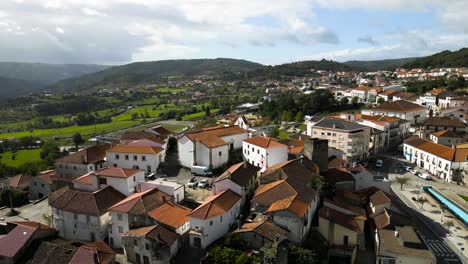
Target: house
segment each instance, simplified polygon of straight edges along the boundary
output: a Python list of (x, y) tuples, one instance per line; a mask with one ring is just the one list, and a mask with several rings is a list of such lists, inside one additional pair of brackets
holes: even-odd
[(439, 144), (451, 147), (451, 146), (459, 144), (466, 142), (466, 140), (464, 140), (464, 134), (466, 133), (462, 133), (454, 132), (450, 130), (442, 130), (440, 131), (431, 133), (430, 136), (430, 140), (437, 144)]
[(190, 238), (190, 246), (197, 248), (205, 248), (228, 232), (240, 214), (241, 208), (240, 209), (241, 196), (230, 190), (226, 190), (220, 193), (209, 197), (198, 207), (189, 214), (190, 224), (191, 229), (189, 234)]
[(24, 222), (15, 222), (7, 223), (5, 228), (7, 232), (6, 234), (0, 235), (0, 264), (8, 264), (19, 263), (21, 258), (27, 253), (32, 243), (41, 239), (55, 236), (57, 231), (52, 227), (35, 222), (22, 221)]
[(87, 174), (73, 180), (74, 187), (79, 190), (94, 191), (98, 190), (107, 186), (111, 186), (118, 191), (123, 194), (127, 196), (135, 192), (137, 187), (138, 183), (145, 180), (143, 171), (136, 169), (130, 169), (114, 167), (103, 169), (93, 172)]
[(185, 196), (185, 186), (174, 181), (168, 181), (167, 179), (159, 178), (152, 181), (142, 182), (141, 181), (138, 185), (138, 189), (141, 193), (142, 192), (152, 189), (157, 189), (171, 196), (175, 203), (180, 203), (184, 200)]
[(399, 92), (401, 93), (394, 94), (392, 100), (393, 101), (398, 101), (403, 100), (411, 102), (416, 102), (419, 97), (419, 96), (414, 93), (413, 93)]
[(454, 132), (461, 132), (463, 136), (467, 130), (467, 125), (458, 119), (457, 118), (443, 117), (434, 117), (429, 117), (429, 118), (423, 122), (419, 129), (419, 134), (418, 132), (419, 138), (430, 139), (430, 135), (434, 132), (436, 132), (444, 130), (448, 130)]
[(391, 117), (397, 117), (408, 121), (412, 124), (419, 124), (423, 122), (426, 118), (426, 114), (427, 110), (426, 108), (420, 105), (404, 100), (400, 100), (387, 103), (383, 104), (379, 106), (366, 110), (362, 110), (361, 113), (367, 115), (383, 115)]
[(468, 108), (446, 108), (448, 109), (443, 109), (440, 114), (440, 116), (443, 116), (451, 118), (456, 118), (462, 122), (463, 122), (466, 124), (468, 120)]
[(319, 202), (319, 198), (318, 191), (312, 187), (313, 177), (317, 177), (319, 170), (317, 163), (306, 157), (282, 163), (270, 168), (259, 177), (260, 184), (256, 191), (251, 201), (252, 211), (270, 217), (275, 224), (289, 230), (288, 240), (295, 243), (300, 243), (310, 228), (312, 219), (317, 209)]
[(369, 212), (372, 219), (370, 227), (372, 231), (372, 235), (375, 245), (376, 259), (376, 263), (383, 263), (390, 262), (407, 264), (420, 263), (436, 263), (436, 259), (421, 237), (411, 225), (409, 216), (389, 208), (393, 206), (387, 201), (388, 197), (385, 198), (384, 194), (377, 192), (378, 197), (374, 197), (373, 204), (380, 204), (378, 211), (372, 210)]
[(183, 235), (190, 230), (189, 215), (192, 210), (183, 206), (177, 204), (170, 201), (165, 201), (154, 209), (148, 212), (147, 215), (156, 223), (163, 226), (168, 229), (180, 235)]
[(263, 220), (262, 221), (244, 224), (233, 232), (234, 234), (238, 235), (241, 243), (246, 247), (258, 250), (262, 248), (265, 244), (275, 242), (281, 242), (287, 239), (289, 231), (269, 221)]
[(93, 242), (80, 246), (69, 263), (70, 264), (96, 263), (106, 264), (110, 264), (115, 263), (116, 254), (103, 240), (98, 240)]
[(336, 198), (333, 200), (329, 199), (325, 199), (323, 207), (319, 209), (319, 225), (318, 229), (320, 234), (324, 237), (328, 244), (330, 250), (328, 255), (343, 255), (351, 256), (355, 248), (361, 250), (366, 249), (365, 236), (365, 230), (364, 228), (367, 217), (364, 209), (347, 203), (340, 199)]
[(111, 144), (103, 144), (105, 145), (100, 145), (89, 147), (67, 156), (56, 160), (55, 165), (57, 180), (63, 184), (71, 184), (72, 180), (76, 178), (89, 172), (104, 168), (106, 167), (106, 151), (111, 148)]
[(29, 258), (27, 258), (26, 263), (43, 264), (58, 264), (69, 263), (79, 248), (79, 243), (76, 243), (76, 241), (70, 241), (59, 238), (49, 238), (45, 240), (38, 241), (37, 249), (33, 250), (33, 252), (29, 252)]
[(288, 158), (288, 146), (285, 145), (278, 142), (276, 139), (267, 137), (260, 136), (256, 136), (243, 140), (243, 152), (244, 160), (253, 165), (261, 168), (266, 167), (273, 166), (279, 163), (286, 161)]
[(10, 177), (0, 180), (0, 190), (10, 189), (14, 190), (23, 191), (29, 191), (30, 185), (30, 181), (33, 177), (29, 175), (23, 174), (18, 174), (18, 175)]
[(386, 102), (392, 102), (393, 100), (393, 96), (399, 93), (399, 92), (393, 89), (389, 89), (382, 93), (381, 93), (376, 97), (381, 98)]
[(391, 182), (383, 176), (375, 175), (369, 171), (361, 165), (355, 166), (357, 167), (347, 168), (347, 172), (348, 172), (354, 177), (355, 187), (356, 190), (366, 189), (368, 188), (375, 187), (384, 191), (390, 194), (391, 188)]
[(30, 179), (29, 196), (32, 199), (40, 199), (46, 196), (48, 196), (49, 193), (54, 191), (58, 189), (58, 184), (56, 178), (56, 174), (55, 170), (47, 170), (49, 171), (44, 171), (39, 173), (39, 175)]
[(106, 151), (106, 155), (108, 167), (116, 167), (132, 169), (139, 169), (144, 170), (147, 175), (152, 173), (156, 173), (158, 167), (161, 161), (163, 160), (162, 153), (165, 150), (160, 147), (153, 146), (149, 145), (142, 146), (136, 145), (126, 145), (120, 144)]
[(307, 131), (310, 137), (323, 139), (324, 140), (328, 140), (328, 146), (332, 147), (344, 152), (346, 156), (346, 160), (351, 163), (354, 162), (359, 162), (367, 159), (369, 152), (370, 132), (370, 128), (353, 122), (332, 118), (324, 118), (309, 127), (309, 123)]
[(171, 201), (171, 196), (156, 189), (152, 189), (144, 192), (135, 193), (120, 201), (114, 204), (108, 209), (110, 217), (112, 221), (109, 234), (110, 245), (114, 248), (122, 248), (122, 234), (131, 229), (139, 228), (151, 224), (151, 222), (146, 214), (166, 201)]
[(346, 168), (331, 168), (326, 171), (321, 173), (325, 179), (327, 185), (330, 189), (335, 190), (343, 191), (348, 190), (355, 190), (355, 180), (353, 176), (348, 172)]
[(403, 149), (405, 158), (409, 161), (426, 170), (432, 174), (448, 182), (454, 181), (463, 182), (463, 177), (461, 177), (468, 169), (468, 149), (466, 148), (448, 147), (431, 141), (414, 136), (405, 140)]
[(156, 144), (157, 147), (166, 148), (167, 143), (164, 139), (157, 135), (156, 134), (144, 131), (126, 131), (120, 138), (120, 143), (122, 144), (126, 144), (137, 141), (144, 140), (149, 140)]
[(179, 247), (179, 242), (180, 236), (174, 232), (167, 229), (159, 225), (153, 225), (130, 230), (123, 234), (122, 238), (125, 251), (124, 250), (127, 260), (131, 263), (143, 263), (147, 264), (160, 263), (170, 263), (172, 258), (176, 255)]
[(369, 197), (369, 210), (370, 208), (369, 216), (373, 217), (374, 216), (383, 213), (385, 209), (390, 207), (391, 203), (391, 199), (382, 191), (381, 190), (377, 191)]
[(212, 181), (212, 187), (211, 189), (212, 195), (218, 194), (228, 189), (236, 193), (241, 196), (241, 205), (243, 206), (247, 200), (253, 193), (256, 187), (256, 183), (258, 168), (246, 162), (241, 162), (230, 167), (218, 177)]
[(212, 169), (224, 166), (228, 163), (231, 151), (242, 149), (243, 140), (247, 138), (248, 134), (246, 130), (237, 126), (230, 126), (228, 127), (216, 127), (204, 128), (199, 131), (190, 132), (179, 138), (178, 143), (179, 160), (181, 165), (189, 168), (195, 165), (205, 166)]
[(48, 203), (52, 207), (53, 225), (58, 231), (60, 237), (67, 239), (72, 239), (84, 241), (90, 241), (101, 240), (108, 236), (108, 226), (111, 219), (108, 209), (112, 206), (125, 198), (123, 194), (109, 186), (94, 192), (76, 190), (65, 187), (49, 194)]

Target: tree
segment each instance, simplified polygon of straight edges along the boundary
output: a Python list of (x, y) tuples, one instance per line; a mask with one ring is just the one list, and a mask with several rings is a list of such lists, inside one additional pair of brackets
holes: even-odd
[(294, 246), (290, 248), (289, 252), (288, 261), (289, 263), (304, 264), (313, 264), (317, 263), (316, 255), (311, 251), (311, 250), (299, 247)]
[(447, 229), (449, 234), (450, 234), (450, 229), (455, 225), (453, 221), (454, 220), (446, 220), (445, 222), (444, 220), (444, 225)]
[(211, 111), (209, 106), (207, 106), (205, 110), (205, 115), (206, 117), (210, 117), (211, 115)]
[(75, 133), (72, 138), (73, 141), (75, 145), (75, 149), (78, 150), (78, 146), (83, 143), (84, 143), (84, 139), (82, 137), (80, 133)]
[(270, 132), (270, 137), (275, 138), (277, 138), (278, 137), (280, 132), (278, 128), (276, 127), (274, 127)]
[(407, 184), (410, 180), (408, 177), (396, 177), (396, 181), (399, 185), (400, 183), (400, 189), (403, 190), (403, 185)]
[(138, 118), (138, 113), (135, 112), (131, 114), (131, 120), (134, 120)]
[(424, 204), (428, 202), (428, 200), (424, 197), (419, 197), (417, 200), (417, 202), (421, 205), (421, 209), (423, 209)]
[(295, 121), (297, 122), (300, 122), (304, 120), (304, 116), (302, 112), (300, 111), (298, 112), (297, 113), (295, 117)]
[(340, 99), (340, 105), (347, 105), (349, 103), (349, 99), (346, 97), (344, 97)]
[(384, 102), (385, 104), (385, 102), (384, 98), (380, 97), (377, 99), (377, 103), (380, 105), (382, 105)]
[(323, 176), (319, 175), (312, 177), (311, 182), (313, 188), (317, 190), (321, 189), (324, 186), (325, 182), (325, 178)]
[(358, 106), (357, 105), (359, 101), (359, 98), (356, 96), (354, 96), (351, 101), (351, 102), (354, 106)]

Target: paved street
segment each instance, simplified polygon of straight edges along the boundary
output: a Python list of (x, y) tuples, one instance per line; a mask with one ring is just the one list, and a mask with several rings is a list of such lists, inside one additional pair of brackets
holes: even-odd
[(36, 204), (30, 203), (21, 207), (15, 207), (15, 210), (21, 211), (18, 216), (6, 216), (10, 209), (6, 208), (0, 210), (0, 218), (4, 218), (4, 221), (0, 221), (0, 223), (5, 223), (9, 221), (34, 221), (42, 223), (48, 225), (52, 225), (47, 220), (45, 216), (51, 216), (51, 209), (48, 203), (48, 199), (44, 199), (44, 200)]

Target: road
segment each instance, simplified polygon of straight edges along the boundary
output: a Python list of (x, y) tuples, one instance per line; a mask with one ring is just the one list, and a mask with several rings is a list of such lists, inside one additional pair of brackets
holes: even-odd
[[(431, 219), (421, 213), (419, 208), (415, 207), (413, 203), (404, 195), (400, 192), (400, 188), (398, 184), (392, 184), (392, 188), (395, 194), (399, 197), (402, 202), (401, 208), (405, 210), (412, 218), (413, 224), (437, 259), (437, 263), (468, 263), (468, 258), (446, 239), (446, 230), (440, 224), (435, 222)], [(430, 185), (438, 188), (460, 193), (467, 193), (466, 187), (444, 182), (439, 179), (431, 181), (427, 181), (411, 174), (400, 168), (399, 163), (404, 163), (409, 166), (414, 168), (419, 171), (423, 172), (423, 170), (406, 161), (399, 155), (397, 151), (393, 151), (386, 154), (375, 157), (375, 159), (383, 159), (383, 165), (380, 169), (375, 167), (375, 161), (369, 163), (369, 170), (392, 181), (398, 176), (403, 175), (411, 179), (409, 185), (418, 186)]]

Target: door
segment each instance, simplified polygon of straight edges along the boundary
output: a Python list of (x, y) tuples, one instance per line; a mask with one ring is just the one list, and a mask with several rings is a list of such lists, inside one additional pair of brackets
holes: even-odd
[(201, 238), (199, 237), (194, 237), (194, 247), (197, 248), (201, 248)]
[(136, 258), (136, 262), (137, 264), (141, 264), (140, 255), (137, 253), (135, 253)]
[(348, 236), (344, 236), (344, 245), (348, 245), (349, 240), (348, 242), (349, 239)]
[(143, 256), (143, 260), (144, 264), (149, 264), (150, 262), (149, 261), (149, 257), (147, 256)]

